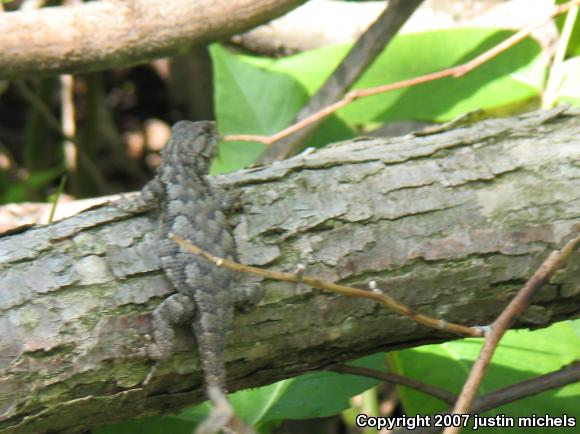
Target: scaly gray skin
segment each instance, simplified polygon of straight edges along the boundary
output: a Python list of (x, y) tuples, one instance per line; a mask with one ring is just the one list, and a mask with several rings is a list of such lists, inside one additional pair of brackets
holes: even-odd
[(236, 260), (236, 247), (221, 205), (222, 202), (206, 178), (217, 147), (217, 134), (214, 122), (198, 122), (180, 121), (173, 126), (171, 138), (163, 150), (163, 162), (156, 177), (149, 182), (138, 195), (113, 202), (114, 207), (133, 213), (142, 212), (157, 208), (160, 212), (160, 230), (159, 253), (162, 267), (166, 276), (178, 293), (166, 299), (153, 313), (154, 336), (157, 348), (152, 355), (159, 360), (166, 357), (174, 350), (175, 336), (173, 325), (193, 320), (193, 329), (197, 342), (208, 389), (213, 386), (226, 393), (224, 355), (227, 334), (233, 314), (234, 305), (255, 302), (259, 296), (257, 287), (236, 288), (232, 271), (217, 267), (204, 259), (183, 250), (167, 236), (174, 233), (218, 257)]

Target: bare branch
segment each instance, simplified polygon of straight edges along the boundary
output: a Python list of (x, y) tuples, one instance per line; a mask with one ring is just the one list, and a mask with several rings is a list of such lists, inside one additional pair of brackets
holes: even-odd
[(76, 73), (94, 71), (146, 62), (159, 57), (175, 54), (192, 45), (214, 41), (248, 29), (282, 15), (305, 1), (303, 0), (203, 0), (193, 1), (171, 0), (101, 0), (68, 7), (56, 7), (8, 12), (0, 15), (0, 78), (24, 78), (41, 74)]
[[(454, 414), (465, 414), (469, 412), (472, 403), (486, 372), (492, 357), (502, 337), (514, 321), (516, 317), (520, 315), (528, 305), (532, 297), (545, 285), (557, 270), (563, 266), (580, 243), (580, 236), (569, 241), (560, 251), (552, 252), (516, 296), (508, 305), (493, 323), (490, 331), (486, 334), (484, 343), (479, 356), (473, 366), (470, 374), (463, 387), (453, 411)], [(455, 434), (461, 430), (459, 426), (452, 426), (445, 429), (444, 434)]]
[(372, 369), (348, 365), (337, 365), (326, 368), (326, 370), (341, 373), (358, 375), (378, 379), (389, 383), (408, 387), (439, 399), (448, 404), (454, 403), (457, 397), (455, 394), (446, 390), (420, 381), (389, 372), (384, 372)]
[(184, 249), (193, 254), (201, 256), (219, 267), (224, 267), (239, 272), (252, 274), (269, 279), (286, 282), (304, 283), (314, 288), (332, 292), (350, 297), (355, 297), (372, 300), (422, 325), (443, 331), (465, 336), (478, 337), (482, 336), (481, 330), (474, 327), (469, 327), (438, 319), (419, 313), (389, 296), (379, 291), (366, 291), (304, 275), (300, 273), (291, 273), (266, 270), (238, 263), (234, 261), (215, 256), (175, 234), (170, 234), (169, 237)]

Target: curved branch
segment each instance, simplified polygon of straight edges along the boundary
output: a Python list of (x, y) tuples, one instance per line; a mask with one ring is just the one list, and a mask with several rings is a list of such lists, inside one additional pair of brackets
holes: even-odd
[(0, 15), (0, 79), (24, 78), (28, 75), (87, 72), (146, 62), (158, 57), (174, 54), (196, 43), (207, 43), (254, 27), (282, 15), (305, 1), (303, 0), (201, 0), (193, 1), (171, 0), (103, 0), (66, 7), (53, 7), (4, 13)]
[(445, 389), (415, 379), (390, 372), (385, 372), (374, 369), (348, 365), (335, 365), (327, 368), (326, 370), (339, 373), (352, 374), (377, 379), (391, 384), (405, 386), (415, 390), (439, 399), (450, 405), (456, 401), (457, 397), (455, 394)]

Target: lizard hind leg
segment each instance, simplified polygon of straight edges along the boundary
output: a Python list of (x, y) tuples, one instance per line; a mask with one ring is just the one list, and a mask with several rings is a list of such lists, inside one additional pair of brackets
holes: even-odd
[(155, 343), (155, 347), (150, 353), (151, 357), (157, 360), (167, 359), (175, 349), (175, 326), (181, 324), (190, 324), (194, 315), (195, 310), (195, 306), (191, 298), (179, 293), (170, 296), (161, 303), (154, 311), (152, 315)]

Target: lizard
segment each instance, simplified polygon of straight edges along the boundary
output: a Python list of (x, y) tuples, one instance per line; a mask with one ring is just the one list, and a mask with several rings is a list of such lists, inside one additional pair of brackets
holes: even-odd
[(172, 232), (221, 258), (237, 260), (235, 242), (224, 212), (223, 198), (207, 179), (211, 163), (217, 151), (218, 134), (214, 123), (207, 121), (198, 122), (180, 121), (173, 126), (170, 139), (163, 150), (163, 160), (155, 177), (144, 186), (138, 195), (121, 198), (111, 204), (116, 208), (133, 214), (158, 209), (160, 216), (158, 251), (162, 270), (177, 292), (163, 301), (153, 312), (153, 332), (156, 346), (151, 355), (156, 359), (166, 358), (174, 349), (175, 336), (174, 325), (191, 321), (199, 352), (205, 379), (206, 392), (216, 408), (227, 394), (224, 355), (227, 335), (235, 308), (256, 303), (261, 296), (259, 285), (236, 285), (236, 279), (231, 271), (221, 268), (185, 251), (169, 237)]

